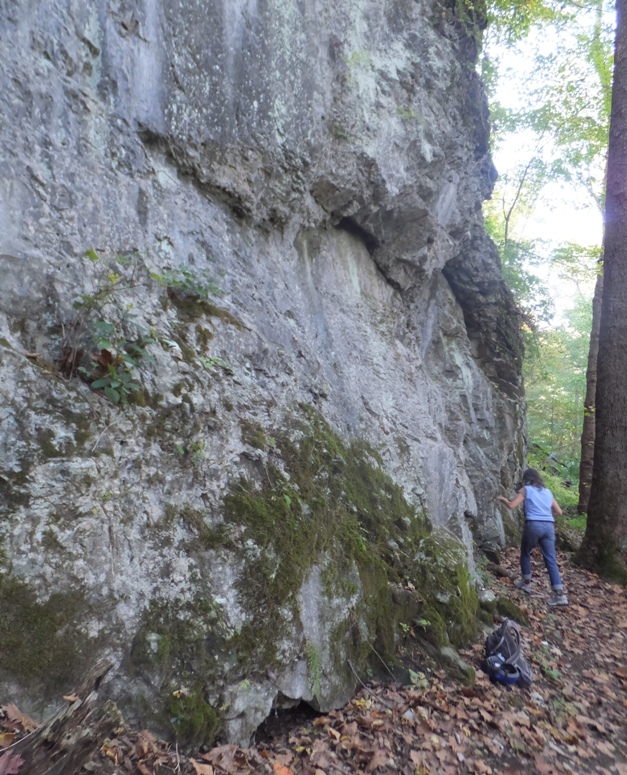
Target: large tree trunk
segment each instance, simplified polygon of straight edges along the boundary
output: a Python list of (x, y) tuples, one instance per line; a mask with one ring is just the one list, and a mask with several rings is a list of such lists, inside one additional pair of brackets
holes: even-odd
[(596, 414), (596, 432), (593, 472), (586, 533), (578, 557), (579, 561), (604, 576), (627, 582), (627, 0), (617, 0), (617, 22), (605, 209), (604, 280), (597, 366)]
[(586, 394), (584, 404), (584, 414), (581, 438), (581, 452), (579, 486), (579, 500), (577, 510), (579, 514), (587, 513), (588, 509), (593, 469), (596, 417), (595, 411), (596, 401), (597, 365), (603, 284), (603, 274), (600, 270), (596, 282), (592, 308), (592, 325), (586, 375)]

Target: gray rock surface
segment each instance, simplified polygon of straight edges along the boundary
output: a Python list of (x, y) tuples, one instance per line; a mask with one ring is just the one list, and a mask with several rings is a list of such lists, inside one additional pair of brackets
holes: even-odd
[[(485, 101), (474, 68), (478, 28), (434, 0), (183, 0), (8, 0), (1, 4), (0, 343), (0, 515), (3, 527), (0, 599), (9, 631), (30, 640), (30, 658), (0, 658), (0, 687), (34, 712), (55, 701), (95, 655), (110, 655), (118, 666), (109, 688), (129, 716), (164, 728), (153, 710), (164, 705), (181, 716), (193, 696), (217, 712), (229, 740), (246, 741), (273, 706), (305, 699), (325, 711), (348, 699), (365, 656), (350, 644), (374, 638), (373, 623), (356, 615), (366, 596), (356, 563), (343, 570), (341, 586), (327, 583), (338, 556), (320, 552), (308, 566), (298, 592), (275, 606), (285, 630), (275, 633), (272, 655), (257, 650), (249, 659), (227, 646), (254, 621), (241, 584), (249, 566), (273, 553), (243, 525), (225, 519), (225, 502), (243, 476), (262, 487), (270, 465), (293, 477), (275, 442), (301, 404), (313, 406), (346, 444), (362, 440), (378, 451), (379, 465), (413, 508), (464, 542), (472, 565), (473, 545), (502, 545), (506, 534), (493, 497), (512, 483), (522, 460), (520, 349), (512, 301), (502, 282), (498, 257), (483, 228), (481, 206), (493, 183)], [(110, 351), (119, 372), (133, 376), (128, 405), (116, 405), (80, 378), (67, 353), (96, 377), (112, 374), (93, 360), (102, 349)], [(127, 342), (139, 343), (141, 356), (127, 372), (122, 360)], [(311, 506), (302, 495), (298, 518), (306, 519)], [(206, 712), (206, 728), (193, 734), (210, 737), (211, 711)]]

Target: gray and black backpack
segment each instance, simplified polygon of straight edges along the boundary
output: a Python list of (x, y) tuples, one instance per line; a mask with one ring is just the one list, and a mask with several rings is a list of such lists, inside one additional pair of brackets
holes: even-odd
[(492, 681), (505, 684), (517, 684), (525, 688), (529, 687), (533, 680), (533, 675), (527, 662), (522, 653), (521, 638), (518, 625), (512, 620), (504, 619), (501, 625), (491, 634), (486, 638), (483, 668)]

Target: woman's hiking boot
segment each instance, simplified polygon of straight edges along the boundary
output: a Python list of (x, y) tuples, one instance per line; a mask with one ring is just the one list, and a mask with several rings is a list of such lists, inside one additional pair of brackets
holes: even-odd
[(531, 580), (522, 578), (514, 580), (514, 585), (519, 589), (527, 594), (531, 595)]
[(568, 606), (568, 599), (563, 590), (554, 590), (553, 596), (547, 600), (547, 605), (552, 606)]

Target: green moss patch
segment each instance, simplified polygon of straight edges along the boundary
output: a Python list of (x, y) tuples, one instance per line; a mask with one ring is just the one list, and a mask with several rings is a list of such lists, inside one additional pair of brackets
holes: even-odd
[(427, 609), (424, 616), (431, 623), (427, 628), (437, 645), (443, 645), (447, 636), (453, 645), (459, 646), (471, 640), (476, 633), (479, 602), (475, 586), (467, 567), (465, 551), (462, 544), (451, 534), (443, 530), (438, 530), (421, 540), (413, 565), (413, 582), (425, 598)]
[(223, 525), (213, 526), (207, 523), (204, 512), (194, 508), (188, 503), (180, 504), (167, 504), (164, 525), (166, 531), (172, 525), (175, 520), (181, 520), (195, 537), (186, 544), (187, 551), (202, 551), (223, 546), (225, 542), (225, 530)]
[[(405, 499), (402, 489), (384, 472), (378, 452), (362, 441), (344, 444), (312, 407), (302, 406), (302, 416), (292, 419), (289, 430), (275, 433), (260, 480), (242, 479), (225, 500), (225, 520), (245, 527), (246, 533), (240, 551), (246, 570), (239, 586), (240, 596), (258, 630), (272, 633), (275, 639), (285, 626), (284, 606), (295, 606), (296, 596), (313, 564), (323, 565), (329, 593), (351, 595), (352, 591), (342, 587), (349, 583), (349, 568), (357, 566), (363, 590), (364, 609), (358, 612), (377, 635), (378, 646), (388, 653), (393, 648), (396, 613), (389, 584), (411, 580), (422, 597), (424, 612), (419, 618), (430, 622), (430, 633), (440, 643), (460, 644), (472, 638), (476, 628), (478, 601), (466, 564), (463, 547), (450, 533), (431, 534), (428, 520)], [(266, 449), (260, 428), (254, 436), (260, 448)], [(265, 639), (258, 638), (260, 650)]]
[(40, 602), (32, 589), (24, 582), (6, 575), (0, 575), (0, 670), (14, 677), (21, 684), (32, 687), (41, 686), (46, 696), (51, 696), (70, 689), (82, 677), (84, 670), (88, 667), (95, 651), (94, 642), (81, 632), (78, 622), (85, 611), (83, 596), (80, 592), (56, 593), (44, 602)]
[(218, 318), (236, 327), (237, 329), (241, 330), (245, 327), (240, 320), (227, 310), (216, 305), (209, 300), (196, 295), (185, 295), (170, 289), (168, 292), (168, 298), (176, 308), (182, 319), (190, 322), (195, 321), (202, 317), (211, 317)]
[(186, 748), (193, 749), (203, 745), (209, 745), (213, 742), (220, 725), (219, 715), (209, 703), (204, 699), (202, 687), (197, 686), (190, 690), (179, 690), (172, 693), (166, 700), (165, 707), (171, 727), (178, 742)]
[(258, 449), (265, 450), (268, 448), (268, 441), (264, 429), (260, 424), (244, 420), (241, 423), (242, 441), (246, 444)]
[[(401, 578), (405, 571), (403, 564), (411, 555), (410, 545), (429, 531), (427, 521), (405, 499), (401, 488), (383, 471), (377, 452), (361, 441), (346, 446), (311, 407), (301, 407), (302, 417), (292, 419), (290, 429), (273, 435), (270, 455), (261, 480), (241, 479), (224, 501), (226, 521), (246, 527), (245, 539), (239, 552), (247, 564), (239, 591), (246, 608), (260, 628), (277, 635), (284, 625), (283, 606), (295, 606), (295, 598), (312, 566), (317, 563), (326, 568), (325, 581), (332, 591), (341, 591), (350, 566), (357, 564), (365, 593), (386, 609), (389, 604), (388, 580)], [(261, 428), (252, 426), (243, 430), (250, 444), (267, 449), (267, 440)], [(375, 620), (388, 616), (385, 609), (370, 613)]]
[(498, 597), (495, 603), (495, 610), (501, 617), (508, 618), (513, 620), (524, 626), (530, 626), (530, 622), (528, 616), (520, 609), (521, 608), (508, 598), (502, 597)]
[(220, 612), (210, 599), (200, 597), (193, 601), (170, 603), (153, 603), (145, 614), (144, 621), (133, 641), (130, 656), (130, 668), (133, 673), (148, 679), (151, 684), (157, 686), (159, 701), (146, 707), (147, 720), (157, 723), (163, 730), (168, 730), (179, 743), (187, 747), (196, 747), (202, 744), (211, 745), (220, 727), (220, 715), (206, 699), (204, 686), (218, 683), (229, 661), (225, 646), (227, 639), (222, 629)]
[(64, 450), (58, 448), (55, 442), (55, 437), (53, 431), (48, 428), (41, 428), (38, 432), (38, 440), (42, 455), (46, 458), (50, 458), (63, 457), (65, 453)]

